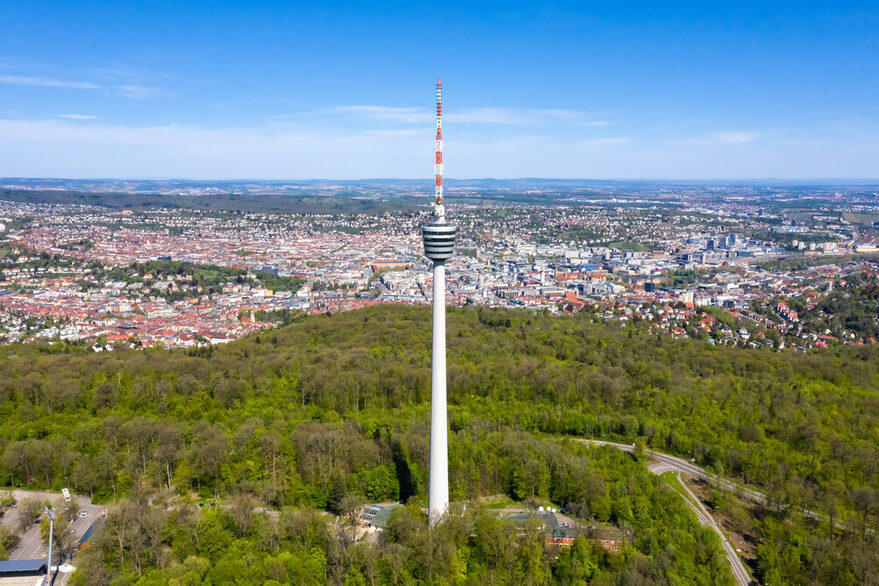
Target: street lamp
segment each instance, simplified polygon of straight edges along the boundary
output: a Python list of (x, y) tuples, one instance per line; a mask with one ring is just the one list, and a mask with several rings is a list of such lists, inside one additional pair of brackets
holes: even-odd
[(55, 516), (48, 507), (44, 507), (46, 513), (50, 521), (50, 525), (48, 549), (48, 557), (47, 570), (45, 584), (47, 585), (51, 584), (51, 576), (52, 554), (53, 529)]

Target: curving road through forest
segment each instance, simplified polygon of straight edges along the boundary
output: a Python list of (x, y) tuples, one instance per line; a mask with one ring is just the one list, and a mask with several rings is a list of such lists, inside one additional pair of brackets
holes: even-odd
[[(660, 466), (650, 466), (651, 471), (657, 474), (667, 471), (673, 471), (677, 473), (680, 483), (690, 497), (682, 496), (687, 504), (696, 514), (701, 524), (712, 529), (719, 537), (737, 583), (743, 586), (747, 586), (753, 583), (752, 579), (740, 557), (721, 529), (716, 521), (707, 509), (683, 481), (680, 475), (684, 473), (717, 482), (722, 488), (736, 492), (747, 498), (762, 503), (766, 503), (766, 497), (760, 493), (742, 487), (731, 482), (709, 474), (703, 469), (681, 458), (651, 451), (648, 456)], [(633, 445), (597, 440), (580, 440), (593, 445), (603, 445), (613, 447), (631, 453), (636, 450)]]

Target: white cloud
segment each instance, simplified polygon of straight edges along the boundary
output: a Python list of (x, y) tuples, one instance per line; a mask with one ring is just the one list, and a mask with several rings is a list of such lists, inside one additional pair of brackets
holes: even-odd
[(542, 116), (566, 119), (575, 119), (582, 118), (583, 113), (579, 111), (568, 109), (531, 109), (533, 110), (525, 110), (538, 116)]
[(687, 144), (700, 145), (729, 145), (733, 146), (742, 145), (756, 141), (759, 137), (760, 133), (749, 131), (725, 131), (718, 132), (705, 136), (681, 140), (671, 142), (679, 142)]
[(390, 107), (366, 105), (351, 105), (332, 108), (321, 111), (327, 113), (338, 113), (343, 114), (348, 113), (360, 115), (366, 118), (377, 120), (397, 121), (412, 124), (419, 124), (431, 120), (431, 112), (423, 108), (411, 107)]
[(94, 115), (74, 114), (57, 114), (56, 117), (58, 118), (62, 118), (76, 120), (91, 120), (96, 119), (99, 117)]
[(610, 121), (602, 120), (593, 120), (595, 121), (590, 121), (586, 123), (586, 126), (593, 127), (606, 127), (610, 125), (611, 123)]
[(514, 110), (503, 108), (482, 107), (484, 108), (473, 108), (465, 110), (448, 112), (444, 116), (447, 121), (455, 123), (470, 124), (514, 124), (521, 123), (521, 118), (517, 116)]
[[(417, 127), (359, 129), (341, 124), (319, 128), (307, 121), (234, 128), (209, 128), (191, 125), (131, 126), (95, 121), (83, 125), (78, 119), (56, 118), (45, 120), (0, 120), (0, 176), (134, 177), (298, 179), (319, 177), (340, 179), (373, 177), (430, 178), (433, 173), (433, 140)], [(879, 150), (872, 133), (813, 141), (783, 142), (767, 131), (748, 148), (705, 148), (706, 143), (658, 141), (624, 137), (565, 138), (548, 133), (498, 132), (490, 128), (446, 136), (446, 163), (449, 177), (527, 177), (634, 178), (874, 177), (879, 176)], [(740, 144), (747, 136), (707, 134), (717, 144)]]
[(493, 107), (482, 107), (444, 113), (444, 118), (451, 122), (466, 124), (532, 125), (538, 125), (552, 123), (561, 120), (572, 121), (584, 118), (584, 113), (575, 110), (561, 109), (524, 109)]
[(759, 135), (755, 132), (721, 132), (714, 136), (715, 141), (724, 144), (735, 145), (744, 144), (755, 141)]
[(579, 144), (587, 145), (608, 146), (630, 144), (630, 139), (626, 137), (597, 137), (584, 141)]
[(362, 121), (374, 121), (397, 122), (406, 124), (419, 125), (429, 124), (434, 115), (427, 109), (415, 107), (396, 107), (365, 105), (347, 105), (302, 112), (265, 116), (266, 120), (282, 122), (283, 121), (298, 122), (322, 120), (335, 120), (351, 118)]
[(162, 88), (131, 83), (118, 85), (103, 85), (88, 81), (73, 81), (42, 77), (14, 75), (0, 75), (0, 84), (27, 86), (63, 88), (73, 89), (106, 90), (121, 97), (137, 99), (147, 99), (156, 97), (162, 94)]
[(81, 124), (74, 120), (56, 118), (48, 120), (0, 120), (0, 176), (137, 177), (268, 178), (302, 178), (323, 177), (346, 178), (386, 176), (431, 176), (433, 143), (414, 129), (361, 131), (304, 129), (293, 126), (276, 127), (210, 128), (189, 125), (131, 126), (102, 123)]
[[(483, 107), (458, 110), (443, 110), (443, 121), (456, 124), (513, 125), (541, 125), (558, 123), (560, 121), (577, 121), (586, 119), (585, 113), (576, 110), (564, 109), (523, 109), (496, 107)], [(430, 124), (435, 118), (434, 110), (421, 107), (393, 107), (370, 105), (346, 105), (297, 114), (291, 114), (267, 117), (274, 120), (300, 120), (353, 115), (358, 118), (366, 120), (396, 122), (415, 125)], [(592, 127), (606, 126), (610, 122), (594, 121), (585, 124)]]
[(50, 78), (11, 75), (0, 76), (0, 83), (12, 85), (51, 87), (82, 89), (100, 89), (100, 86), (92, 82), (74, 81), (61, 80)]
[(114, 88), (117, 93), (123, 97), (137, 99), (147, 99), (156, 97), (162, 93), (161, 88), (153, 86), (146, 86), (134, 84), (127, 84), (125, 85), (121, 85)]

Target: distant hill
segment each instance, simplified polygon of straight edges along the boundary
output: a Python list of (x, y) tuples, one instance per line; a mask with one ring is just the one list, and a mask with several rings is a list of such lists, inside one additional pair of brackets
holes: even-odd
[(427, 199), (399, 198), (392, 202), (386, 198), (363, 198), (361, 194), (345, 195), (300, 194), (290, 195), (269, 194), (251, 195), (230, 194), (226, 193), (194, 196), (129, 193), (105, 193), (73, 191), (0, 189), (0, 200), (28, 203), (84, 205), (105, 207), (112, 209), (125, 209), (140, 210), (162, 208), (192, 209), (221, 212), (280, 213), (380, 213), (385, 211), (414, 209), (416, 205), (425, 206)]

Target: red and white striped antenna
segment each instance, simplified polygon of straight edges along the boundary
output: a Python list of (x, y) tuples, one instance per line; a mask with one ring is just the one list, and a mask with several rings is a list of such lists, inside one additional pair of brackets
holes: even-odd
[(436, 217), (441, 220), (444, 220), (443, 192), (443, 145), (441, 124), (442, 116), (442, 90), (441, 79), (437, 77), (436, 90), (436, 136), (435, 167), (435, 177), (436, 181), (435, 192), (435, 203), (434, 212)]

